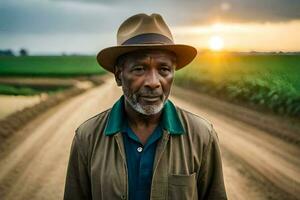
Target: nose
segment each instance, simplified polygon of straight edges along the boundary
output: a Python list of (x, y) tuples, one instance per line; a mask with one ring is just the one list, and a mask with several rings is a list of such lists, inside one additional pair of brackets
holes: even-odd
[(147, 73), (145, 81), (145, 87), (147, 87), (153, 89), (159, 88), (160, 86), (159, 74), (158, 73), (157, 74), (155, 70), (151, 70)]

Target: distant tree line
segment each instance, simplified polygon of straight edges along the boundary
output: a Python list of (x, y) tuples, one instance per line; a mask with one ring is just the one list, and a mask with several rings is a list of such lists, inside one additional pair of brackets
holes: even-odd
[[(1, 50), (0, 48), (0, 56), (16, 56), (15, 52), (13, 50), (9, 49)], [(22, 48), (18, 51), (18, 55), (23, 56), (28, 56), (29, 54), (27, 49), (23, 48)]]

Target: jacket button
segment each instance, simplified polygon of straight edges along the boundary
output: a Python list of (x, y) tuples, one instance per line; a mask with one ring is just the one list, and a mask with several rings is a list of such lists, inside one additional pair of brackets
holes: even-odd
[(126, 196), (125, 195), (121, 195), (121, 199), (124, 200), (126, 200)]

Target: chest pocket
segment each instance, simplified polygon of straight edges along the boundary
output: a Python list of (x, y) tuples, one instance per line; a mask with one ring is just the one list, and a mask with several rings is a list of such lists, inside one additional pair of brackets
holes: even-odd
[(190, 175), (175, 175), (173, 174), (168, 176), (168, 199), (171, 200), (187, 200), (194, 199), (196, 190), (196, 173), (194, 173)]

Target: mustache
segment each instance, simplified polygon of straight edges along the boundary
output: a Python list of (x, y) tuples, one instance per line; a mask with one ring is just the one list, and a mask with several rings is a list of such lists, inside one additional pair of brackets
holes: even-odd
[(164, 95), (162, 91), (158, 90), (151, 90), (147, 89), (143, 89), (139, 91), (138, 94), (140, 96), (155, 97)]

